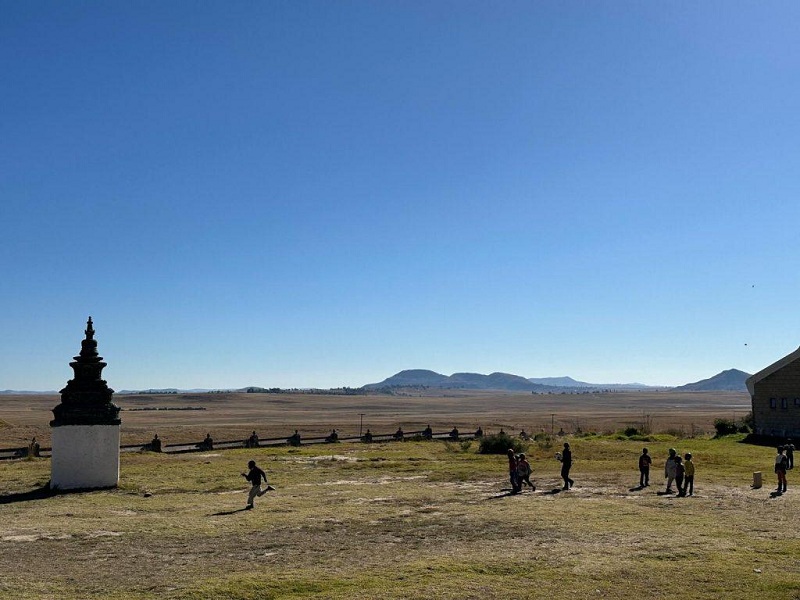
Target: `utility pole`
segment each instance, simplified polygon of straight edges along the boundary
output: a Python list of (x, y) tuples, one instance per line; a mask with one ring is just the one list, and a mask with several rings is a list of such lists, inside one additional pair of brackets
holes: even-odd
[(363, 423), (363, 419), (364, 413), (359, 413), (360, 418), (359, 437), (362, 437)]
[(554, 435), (554, 419), (555, 413), (551, 413), (551, 435)]

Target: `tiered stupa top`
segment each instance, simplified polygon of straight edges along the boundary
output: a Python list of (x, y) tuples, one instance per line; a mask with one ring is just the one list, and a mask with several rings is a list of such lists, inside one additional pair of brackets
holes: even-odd
[(54, 427), (65, 425), (120, 425), (119, 408), (112, 401), (114, 390), (109, 388), (106, 381), (101, 378), (102, 371), (107, 365), (98, 354), (92, 320), (89, 316), (85, 332), (86, 338), (82, 341), (80, 354), (70, 364), (74, 372), (74, 379), (69, 380), (65, 388), (60, 391), (61, 403), (52, 410), (55, 417), (50, 424)]

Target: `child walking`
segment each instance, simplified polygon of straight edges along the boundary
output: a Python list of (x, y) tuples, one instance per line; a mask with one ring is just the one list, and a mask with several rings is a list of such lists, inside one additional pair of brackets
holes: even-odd
[(537, 488), (531, 483), (530, 478), (532, 471), (531, 467), (524, 453), (520, 453), (518, 456), (517, 467), (517, 477), (520, 491), (524, 483), (530, 487), (533, 492)]
[(507, 454), (509, 465), (509, 477), (512, 488), (512, 494), (515, 494), (521, 491), (522, 485), (519, 480), (517, 465), (518, 461), (514, 450), (510, 448), (507, 450)]
[(665, 463), (665, 477), (667, 480), (666, 489), (665, 493), (672, 493), (672, 484), (675, 479), (676, 473), (676, 464), (677, 452), (674, 448), (670, 448), (668, 458)]
[(693, 496), (693, 489), (695, 470), (695, 466), (693, 462), (691, 453), (686, 453), (684, 457), (684, 473), (685, 477), (684, 482), (683, 495)]
[[(249, 473), (242, 473), (242, 476), (246, 478), (246, 480), (250, 482), (252, 486), (249, 493), (246, 509), (252, 509), (254, 506), (254, 500), (256, 496), (263, 496), (267, 491), (274, 490), (273, 486), (268, 485), (266, 473), (256, 465), (255, 461), (251, 460), (248, 463)], [(265, 489), (261, 490), (261, 484), (262, 478), (267, 485)]]
[(678, 496), (685, 496), (685, 489), (683, 485), (684, 481), (685, 469), (680, 456), (676, 456), (674, 459), (675, 463), (675, 481), (677, 488), (678, 492)]
[(639, 458), (640, 482), (640, 488), (649, 487), (649, 475), (650, 467), (652, 463), (652, 459), (648, 452), (648, 448), (643, 448), (642, 453)]
[(779, 494), (786, 492), (787, 488), (786, 472), (788, 465), (788, 460), (786, 455), (784, 446), (777, 446), (777, 453), (775, 459), (775, 470), (778, 480), (778, 486), (776, 492)]

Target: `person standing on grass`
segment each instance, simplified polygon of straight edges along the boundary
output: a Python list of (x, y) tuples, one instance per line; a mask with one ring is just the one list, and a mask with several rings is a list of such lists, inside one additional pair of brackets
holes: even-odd
[(565, 442), (563, 448), (560, 459), (562, 464), (561, 471), (561, 476), (564, 482), (563, 490), (569, 490), (575, 482), (569, 477), (572, 464), (572, 454), (569, 443)]
[(668, 458), (665, 464), (665, 477), (667, 481), (666, 489), (665, 493), (672, 493), (672, 484), (676, 476), (676, 464), (675, 459), (677, 456), (677, 452), (674, 448), (670, 448)]
[(515, 494), (521, 491), (521, 484), (519, 483), (518, 470), (517, 472), (518, 464), (517, 458), (513, 449), (508, 449), (507, 454), (509, 465), (509, 477), (512, 488), (512, 493)]
[(791, 438), (789, 438), (785, 447), (787, 460), (788, 462), (787, 470), (793, 469), (793, 455), (795, 448)]
[(252, 509), (254, 506), (254, 500), (256, 496), (263, 496), (267, 491), (274, 490), (274, 488), (267, 484), (266, 488), (262, 490), (260, 485), (263, 477), (264, 483), (268, 483), (266, 473), (256, 465), (255, 461), (251, 460), (248, 463), (249, 473), (242, 473), (242, 476), (251, 483), (251, 488), (248, 496), (247, 509)]
[(778, 486), (776, 492), (779, 494), (783, 493), (787, 491), (787, 486), (786, 473), (788, 464), (788, 460), (786, 455), (784, 446), (777, 446), (777, 453), (775, 459), (775, 465), (774, 469), (778, 479)]
[(683, 464), (685, 473), (684, 486), (683, 491), (684, 495), (693, 496), (693, 487), (695, 471), (695, 466), (693, 462), (691, 453), (686, 453), (684, 457), (684, 464)]
[(675, 456), (675, 472), (676, 470), (675, 481), (678, 492), (678, 496), (685, 496), (684, 482), (685, 468), (683, 464), (680, 456)]
[(640, 488), (649, 487), (649, 475), (650, 467), (652, 463), (652, 459), (648, 452), (648, 448), (643, 448), (642, 453), (639, 458), (638, 462), (640, 473)]
[(535, 492), (536, 488), (529, 479), (532, 472), (531, 467), (524, 453), (520, 453), (517, 457), (517, 477), (520, 491), (525, 483), (532, 489), (530, 490)]

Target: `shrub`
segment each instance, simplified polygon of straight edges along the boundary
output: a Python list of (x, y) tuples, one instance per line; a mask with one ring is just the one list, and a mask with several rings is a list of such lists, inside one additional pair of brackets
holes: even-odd
[(728, 435), (737, 433), (737, 427), (734, 421), (727, 419), (723, 418), (719, 418), (714, 421), (714, 425), (716, 432), (716, 437), (721, 437), (725, 435)]
[(446, 452), (455, 453), (468, 453), (472, 445), (472, 440), (462, 440), (456, 443), (449, 441), (445, 441), (444, 445)]
[(540, 433), (533, 437), (536, 442), (538, 447), (543, 450), (548, 450), (552, 448), (553, 444), (553, 437), (548, 434), (544, 433)]
[(517, 453), (526, 451), (528, 446), (524, 441), (518, 438), (513, 438), (507, 434), (498, 434), (486, 435), (481, 438), (478, 452), (481, 454), (506, 454), (508, 449), (512, 449)]
[(623, 432), (625, 436), (629, 437), (639, 435), (639, 430), (635, 427), (627, 427)]
[(682, 427), (672, 427), (667, 429), (663, 432), (667, 435), (678, 439), (682, 439), (686, 437), (686, 430)]

